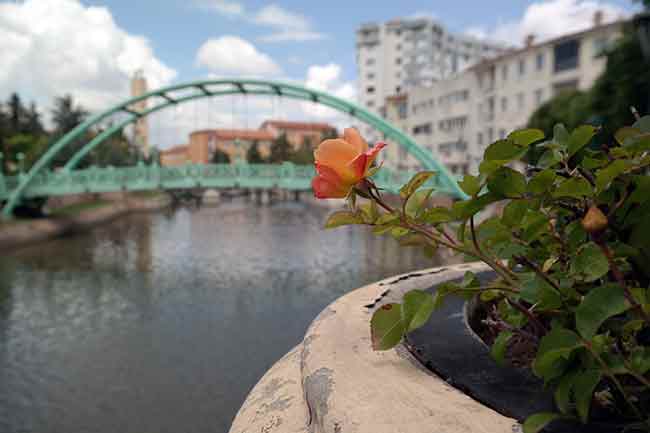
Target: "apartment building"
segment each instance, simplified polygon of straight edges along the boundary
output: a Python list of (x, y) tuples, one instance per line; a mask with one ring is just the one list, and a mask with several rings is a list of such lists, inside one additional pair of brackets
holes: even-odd
[[(410, 90), (407, 99), (407, 119), (401, 119), (404, 129), (421, 145), (428, 149), (454, 173), (476, 172), (484, 150), (489, 144), (514, 130), (525, 127), (535, 109), (552, 97), (563, 91), (575, 89), (588, 90), (605, 68), (607, 58), (601, 54), (622, 34), (623, 21), (606, 24), (602, 24), (602, 13), (595, 13), (593, 27), (581, 32), (563, 36), (536, 44), (532, 36), (527, 37), (523, 47), (480, 62), (449, 78), (435, 82), (429, 86), (419, 86)], [(403, 160), (386, 161), (396, 167), (405, 166), (411, 168), (418, 163), (407, 155)], [(387, 119), (394, 122), (387, 111)]]
[[(453, 34), (439, 23), (429, 18), (416, 18), (412, 19), (397, 19), (384, 23), (371, 23), (362, 25), (356, 32), (356, 45), (359, 103), (366, 108), (378, 114), (385, 115), (385, 98), (391, 95), (403, 93), (413, 87), (426, 87), (438, 80), (444, 79), (461, 71), (484, 58), (493, 57), (505, 51), (504, 46), (483, 41), (467, 36)], [(364, 129), (365, 134), (373, 134)]]

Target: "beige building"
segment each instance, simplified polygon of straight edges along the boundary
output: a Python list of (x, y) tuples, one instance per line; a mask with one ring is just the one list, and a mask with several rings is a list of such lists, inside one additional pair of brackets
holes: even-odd
[(187, 164), (190, 160), (189, 155), (189, 147), (186, 145), (179, 145), (168, 149), (162, 150), (160, 153), (160, 164), (163, 166), (175, 166)]
[[(601, 54), (621, 35), (623, 21), (606, 24), (602, 24), (602, 14), (595, 13), (593, 27), (587, 30), (535, 44), (533, 37), (528, 37), (523, 48), (483, 61), (452, 77), (412, 89), (408, 92), (407, 119), (395, 119), (395, 112), (386, 111), (387, 120), (397, 123), (422, 146), (426, 148), (454, 174), (476, 172), (484, 150), (492, 142), (519, 128), (525, 127), (532, 113), (542, 104), (562, 91), (574, 89), (588, 90), (605, 68), (607, 58)], [(418, 164), (409, 154), (394, 160), (389, 158), (386, 162), (395, 167), (415, 168)]]
[(336, 128), (329, 124), (325, 123), (294, 122), (289, 121), (268, 120), (262, 123), (259, 130), (267, 131), (272, 134), (274, 138), (286, 133), (287, 139), (292, 146), (294, 150), (298, 149), (306, 140), (313, 146), (317, 145), (323, 136), (329, 134), (336, 134)]
[(226, 153), (229, 157), (231, 162), (246, 161), (246, 154), (249, 148), (254, 142), (258, 142), (258, 148), (263, 158), (269, 157), (271, 143), (275, 137), (268, 131), (263, 130), (241, 129), (214, 129), (191, 132), (189, 142), (189, 158), (192, 163), (205, 164), (210, 162), (214, 154), (217, 149)]
[[(137, 119), (134, 124), (134, 139), (136, 144), (145, 157), (148, 157), (149, 153), (149, 132), (147, 120), (147, 116), (144, 116)], [(137, 70), (131, 81), (131, 97), (137, 97), (145, 94), (148, 90), (147, 82), (142, 70)], [(142, 112), (147, 110), (147, 100), (145, 99), (134, 104), (129, 108), (137, 112)]]

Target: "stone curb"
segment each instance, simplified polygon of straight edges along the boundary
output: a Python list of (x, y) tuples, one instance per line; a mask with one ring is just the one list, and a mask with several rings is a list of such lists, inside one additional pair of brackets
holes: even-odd
[[(400, 301), (404, 292), (417, 288), (423, 289), (440, 282), (461, 277), (467, 270), (478, 271), (487, 269), (481, 264), (462, 264), (425, 270), (389, 278), (353, 291), (333, 302), (311, 324), (302, 343), (276, 364), (252, 391), (233, 423), (232, 433), (290, 431), (317, 433), (510, 433), (519, 431), (519, 424), (514, 420), (501, 415), (450, 386), (438, 377), (422, 367), (402, 346), (390, 351), (376, 352), (371, 349), (369, 323), (373, 312), (385, 303)], [(260, 399), (269, 383), (282, 383), (295, 378), (295, 353), (299, 353), (301, 388), (292, 387), (285, 390), (292, 393), (294, 405), (280, 408), (271, 415), (281, 419), (285, 426), (270, 426), (266, 429), (252, 416), (254, 407), (261, 408), (277, 404), (279, 397)], [(308, 417), (301, 419), (303, 404), (307, 409)], [(289, 430), (288, 426), (295, 426), (304, 430)]]

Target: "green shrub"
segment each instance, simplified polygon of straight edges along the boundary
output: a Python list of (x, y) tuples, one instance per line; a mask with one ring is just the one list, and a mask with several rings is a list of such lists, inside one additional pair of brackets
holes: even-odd
[[(606, 146), (588, 146), (599, 129), (586, 125), (569, 132), (561, 124), (554, 127), (553, 136), (546, 140), (542, 131), (534, 129), (517, 131), (487, 147), (478, 176), (466, 175), (460, 185), (471, 198), (454, 203), (451, 208), (429, 207), (427, 199), (433, 191), (425, 186), (435, 172), (421, 172), (400, 190), (401, 206), (391, 207), (371, 180), (367, 179), (350, 192), (349, 209), (331, 214), (325, 227), (353, 224), (371, 225), (375, 234), (389, 234), (405, 245), (421, 247), (429, 254), (444, 246), (475, 260), (486, 262), (498, 276), (484, 285), (469, 272), (460, 284), (448, 283), (440, 285), (433, 296), (419, 289), (406, 294), (402, 303), (377, 309), (370, 324), (374, 350), (386, 350), (398, 344), (406, 333), (423, 325), (449, 294), (478, 298), (492, 308), (484, 324), (493, 332), (492, 355), (499, 364), (512, 362), (508, 349), (515, 339), (532, 347), (531, 370), (553, 390), (558, 413), (532, 415), (524, 425), (525, 433), (537, 432), (557, 417), (576, 417), (586, 424), (594, 403), (634, 426), (650, 429), (650, 187), (650, 115), (616, 132), (616, 141)], [(493, 203), (503, 203), (503, 213), (477, 222), (477, 215)], [(356, 202), (358, 194), (368, 200), (362, 204)], [(517, 161), (536, 161), (527, 166)], [(530, 152), (542, 157), (530, 159)]]

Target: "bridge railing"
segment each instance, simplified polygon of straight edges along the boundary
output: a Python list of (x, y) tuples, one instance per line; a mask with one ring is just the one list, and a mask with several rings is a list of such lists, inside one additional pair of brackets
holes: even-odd
[[(124, 190), (180, 189), (195, 188), (235, 188), (309, 190), (315, 171), (313, 165), (296, 165), (289, 162), (281, 164), (249, 164), (245, 163), (225, 164), (190, 164), (178, 166), (165, 166), (140, 164), (130, 167), (91, 167), (72, 171), (62, 170), (55, 171), (45, 170), (36, 175), (25, 192), (24, 197), (64, 195), (91, 192), (108, 192)], [(376, 184), (385, 190), (394, 193), (398, 192), (400, 187), (407, 182), (415, 172), (391, 170), (387, 168), (381, 168), (374, 177)], [(18, 187), (21, 178), (24, 174), (13, 176), (0, 176), (0, 200), (7, 198), (13, 189)], [(436, 175), (427, 184), (445, 194), (444, 185)]]

